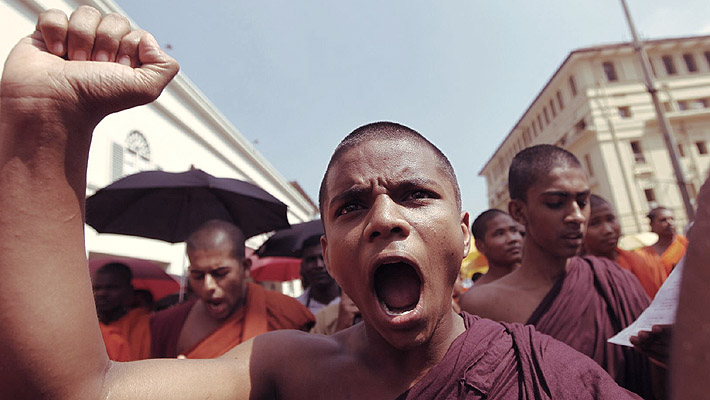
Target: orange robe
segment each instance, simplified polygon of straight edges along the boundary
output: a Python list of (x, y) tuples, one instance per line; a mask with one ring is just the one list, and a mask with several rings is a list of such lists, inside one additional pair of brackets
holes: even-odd
[(616, 261), (623, 268), (634, 274), (649, 297), (653, 299), (658, 290), (665, 280), (668, 275), (659, 263), (642, 254), (635, 252), (621, 249), (617, 249), (618, 257)]
[(688, 239), (681, 235), (676, 235), (670, 246), (659, 256), (654, 249), (653, 246), (648, 246), (641, 249), (638, 251), (645, 253), (649, 258), (654, 260), (662, 265), (666, 273), (667, 277), (675, 266), (681, 259), (684, 255), (687, 247)]
[[(150, 358), (150, 313), (146, 310), (142, 308), (136, 308), (129, 311), (122, 317), (118, 320), (107, 325), (102, 323), (100, 325), (109, 357), (115, 361), (129, 361)], [(112, 354), (116, 357), (125, 358), (125, 352), (119, 348), (124, 347), (121, 341), (115, 338), (116, 335), (122, 337), (127, 343), (130, 349), (130, 358), (125, 360), (111, 358)]]
[[(295, 299), (277, 292), (266, 290), (257, 284), (249, 283), (246, 301), (243, 307), (236, 311), (218, 328), (190, 349), (182, 354), (188, 358), (213, 358), (218, 357), (237, 345), (258, 335), (269, 331), (282, 329), (295, 329), (308, 331), (315, 321), (313, 314)], [(151, 351), (152, 357), (160, 358), (165, 357), (173, 358), (178, 356), (177, 351), (177, 341), (188, 314), (195, 301), (179, 305), (155, 314), (151, 321), (152, 347)]]
[(112, 361), (132, 361), (131, 348), (127, 341), (116, 328), (104, 324), (100, 324), (101, 332), (108, 356)]

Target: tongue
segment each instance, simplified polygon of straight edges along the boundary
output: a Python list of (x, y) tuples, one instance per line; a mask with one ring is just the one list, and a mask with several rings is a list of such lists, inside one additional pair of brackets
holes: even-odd
[(388, 308), (394, 311), (403, 311), (413, 309), (419, 301), (421, 282), (417, 274), (411, 266), (405, 263), (396, 263), (392, 264), (386, 264), (379, 267), (375, 274), (375, 288), (378, 298), (387, 305)]

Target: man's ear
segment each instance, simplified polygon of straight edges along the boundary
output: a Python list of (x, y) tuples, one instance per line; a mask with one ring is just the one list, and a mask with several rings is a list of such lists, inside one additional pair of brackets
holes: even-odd
[(522, 225), (527, 228), (526, 204), (522, 201), (518, 199), (512, 199), (508, 205), (508, 209), (509, 213), (514, 220)]
[(475, 239), (475, 243), (474, 241), (477, 250), (481, 253), (485, 255), (486, 251), (485, 244), (484, 242), (478, 239)]
[(469, 226), (469, 219), (470, 217), (468, 212), (462, 210), (461, 215), (461, 225), (463, 237), (463, 247), (464, 245), (462, 259), (468, 256), (470, 250), (471, 240), (472, 235)]
[(252, 259), (249, 257), (245, 257), (242, 262), (242, 265), (245, 276), (248, 277), (250, 276), (250, 270), (252, 263)]

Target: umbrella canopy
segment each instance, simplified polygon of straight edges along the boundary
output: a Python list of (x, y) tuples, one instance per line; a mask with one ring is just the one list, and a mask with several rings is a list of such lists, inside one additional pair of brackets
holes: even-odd
[(274, 257), (258, 258), (254, 257), (250, 271), (250, 275), (256, 282), (269, 281), (278, 281), (282, 282), (289, 281), (296, 279), (300, 279), (300, 271), (301, 259), (289, 257)]
[(294, 257), (299, 258), (305, 241), (314, 236), (320, 236), (324, 234), (323, 222), (319, 219), (307, 222), (293, 225), (289, 228), (278, 231), (273, 235), (257, 250), (256, 254), (260, 257)]
[(155, 300), (160, 299), (170, 294), (177, 293), (180, 288), (179, 283), (159, 266), (151, 261), (133, 258), (117, 257), (100, 257), (89, 260), (89, 268), (92, 275), (102, 266), (112, 262), (119, 262), (125, 264), (131, 269), (133, 276), (132, 283), (135, 289), (143, 289), (148, 290), (152, 293)]
[(264, 232), (289, 227), (286, 215), (287, 206), (262, 189), (250, 183), (230, 178), (217, 178), (198, 169), (180, 173), (158, 171), (146, 171), (125, 177), (98, 191), (86, 200), (86, 222), (100, 233), (111, 233), (137, 236), (162, 240), (173, 243), (182, 242), (196, 229), (205, 222), (212, 219), (224, 220), (239, 226), (247, 238)]

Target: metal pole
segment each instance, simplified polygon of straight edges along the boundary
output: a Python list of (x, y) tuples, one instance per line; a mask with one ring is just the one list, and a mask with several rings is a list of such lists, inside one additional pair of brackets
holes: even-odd
[(687, 189), (683, 172), (679, 160), (678, 150), (676, 141), (673, 135), (671, 126), (665, 115), (657, 95), (657, 90), (654, 85), (650, 71), (650, 64), (642, 42), (639, 41), (632, 19), (625, 0), (620, 0), (626, 17), (633, 40), (633, 46), (640, 59), (642, 71), (644, 76), (645, 84), (654, 104), (661, 132), (670, 157), (675, 176), (684, 204), (688, 222), (694, 220), (694, 212)]

